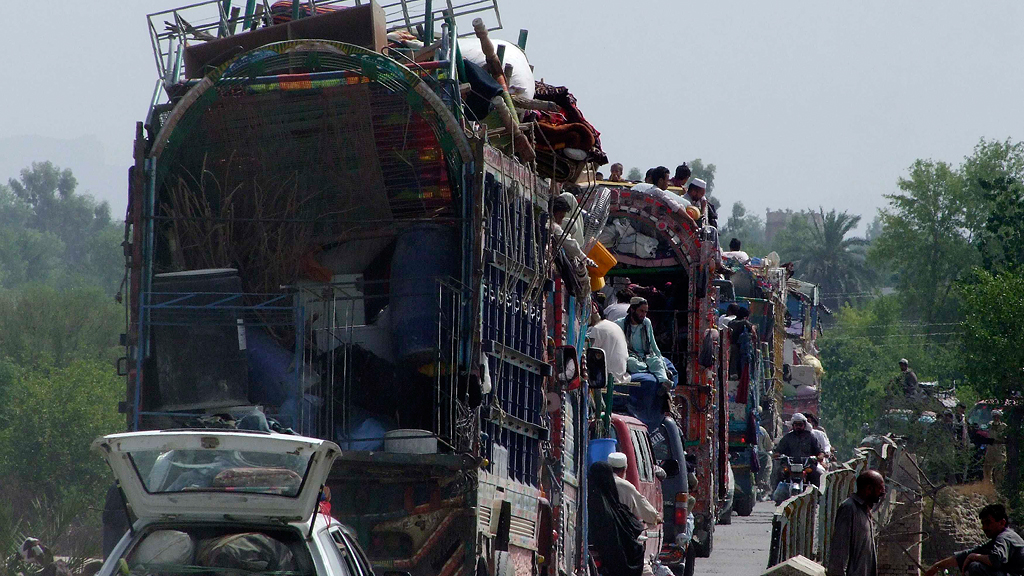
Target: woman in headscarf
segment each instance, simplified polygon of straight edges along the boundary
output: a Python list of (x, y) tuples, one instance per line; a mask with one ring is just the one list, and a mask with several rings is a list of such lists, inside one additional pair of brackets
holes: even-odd
[(612, 467), (605, 461), (598, 461), (591, 465), (588, 475), (588, 499), (587, 503), (588, 515), (589, 543), (598, 553), (601, 565), (600, 572), (608, 576), (639, 576), (643, 573), (644, 547), (636, 540), (644, 528), (628, 507), (620, 502), (615, 483)]

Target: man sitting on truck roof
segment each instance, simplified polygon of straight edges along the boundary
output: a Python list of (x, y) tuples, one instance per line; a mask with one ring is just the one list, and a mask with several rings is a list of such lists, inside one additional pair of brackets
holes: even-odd
[(701, 210), (702, 214), (706, 213), (708, 220), (708, 224), (717, 228), (717, 212), (713, 204), (707, 201), (705, 196), (707, 186), (705, 180), (698, 178), (694, 178), (689, 184), (687, 188), (687, 192), (684, 198)]
[(684, 163), (676, 167), (674, 177), (669, 180), (668, 184), (672, 186), (680, 187), (680, 188), (684, 187), (691, 174), (691, 170), (685, 162)]
[(626, 316), (615, 322), (623, 329), (629, 348), (629, 358), (627, 364), (627, 368), (630, 374), (638, 374), (649, 373), (657, 379), (658, 383), (672, 386), (672, 381), (667, 374), (667, 366), (655, 340), (653, 327), (647, 315), (649, 307), (647, 300), (638, 296), (632, 298)]

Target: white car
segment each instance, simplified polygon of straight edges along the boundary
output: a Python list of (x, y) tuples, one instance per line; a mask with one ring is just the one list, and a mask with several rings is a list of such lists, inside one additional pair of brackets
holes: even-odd
[(321, 494), (329, 472), (341, 449), (333, 443), (318, 439), (269, 433), (216, 430), (176, 430), (115, 434), (98, 439), (92, 446), (104, 456), (115, 475), (133, 515), (133, 524), (101, 567), (98, 576), (272, 573), (276, 575), (327, 576), (373, 576), (372, 568), (349, 529), (320, 511)]

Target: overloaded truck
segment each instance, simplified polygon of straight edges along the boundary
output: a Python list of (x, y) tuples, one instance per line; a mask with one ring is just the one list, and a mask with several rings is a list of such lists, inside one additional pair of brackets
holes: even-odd
[[(553, 265), (559, 248), (549, 229), (550, 182), (538, 178), (531, 132), (509, 123), (507, 91), (483, 99), (470, 77), (480, 72), (461, 58), (458, 37), (474, 33), (467, 18), (499, 19), (494, 2), (352, 2), (267, 2), (216, 0), (151, 15), (150, 22), (160, 79), (150, 114), (136, 129), (125, 241), (128, 281), (124, 411), (131, 430), (208, 426), (291, 431), (336, 442), (342, 449), (327, 482), (334, 516), (354, 528), (377, 573), (424, 575), (568, 574), (585, 572), (585, 474), (588, 410), (586, 377), (601, 378), (602, 366), (584, 360), (589, 299), (568, 287)], [(690, 274), (698, 270), (701, 243), (690, 229), (672, 223), (687, 251), (679, 264)], [(712, 383), (695, 374), (693, 403), (713, 405)], [(691, 422), (694, 440), (711, 424)], [(487, 53), (486, 25), (474, 29)], [(683, 314), (686, 322), (704, 322), (702, 314)]]
[(722, 296), (718, 303), (719, 313), (725, 314), (732, 303), (749, 310), (748, 320), (754, 329), (750, 338), (742, 339), (726, 327), (723, 338), (728, 350), (726, 355), (730, 370), (722, 372), (726, 377), (729, 401), (728, 426), (730, 461), (736, 481), (734, 508), (740, 515), (750, 515), (757, 498), (755, 471), (771, 463), (763, 458), (758, 462), (758, 433), (766, 433), (775, 440), (781, 436), (782, 394), (787, 289), (784, 270), (771, 258), (757, 258), (744, 265), (731, 259), (725, 262), (728, 279), (715, 281)]
[[(695, 525), (692, 545), (698, 557), (708, 557), (712, 551), (715, 521), (731, 495), (727, 495), (728, 440), (725, 431), (727, 400), (719, 376), (720, 342), (711, 342), (709, 331), (715, 323), (713, 273), (718, 247), (714, 229), (686, 214), (678, 190), (664, 191), (643, 186), (635, 190), (632, 183), (601, 182), (610, 190), (610, 213), (599, 241), (615, 258), (618, 264), (606, 274), (607, 292), (613, 295), (617, 290), (632, 284), (649, 296), (650, 315), (659, 349), (678, 371), (678, 383), (671, 391), (671, 402), (663, 402), (657, 391), (657, 383), (648, 382), (618, 387), (620, 394), (629, 395), (629, 411), (646, 423), (654, 435), (666, 414), (671, 415), (682, 432), (692, 472), (697, 478), (696, 486), (689, 486), (690, 496), (697, 499), (692, 511)], [(700, 363), (701, 349), (713, 346), (712, 363)], [(674, 514), (675, 501), (666, 498), (666, 516)], [(666, 545), (673, 544), (673, 535), (666, 535)]]

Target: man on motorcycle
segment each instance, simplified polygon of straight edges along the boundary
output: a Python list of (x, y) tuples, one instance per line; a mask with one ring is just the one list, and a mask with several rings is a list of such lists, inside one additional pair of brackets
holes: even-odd
[[(793, 415), (791, 422), (791, 431), (785, 434), (775, 447), (774, 453), (776, 457), (785, 456), (792, 458), (800, 458), (815, 457), (820, 462), (824, 462), (825, 457), (824, 452), (818, 440), (809, 429), (806, 416), (798, 412)], [(816, 469), (808, 474), (808, 481), (816, 485), (820, 484), (821, 473)], [(780, 479), (776, 478), (772, 483), (776, 485)]]

